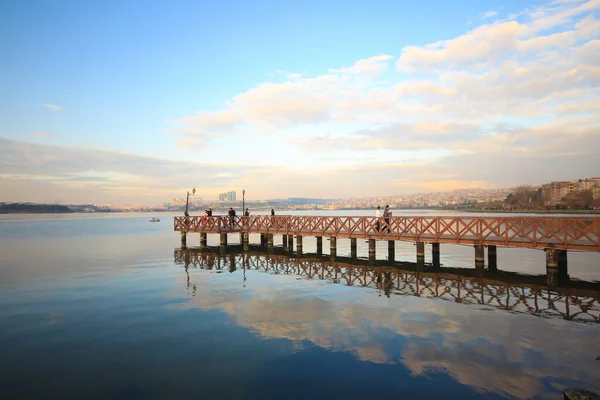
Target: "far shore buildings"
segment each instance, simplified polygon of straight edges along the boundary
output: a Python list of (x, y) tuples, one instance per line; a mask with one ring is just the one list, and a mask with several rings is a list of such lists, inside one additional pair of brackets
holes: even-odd
[(560, 203), (564, 197), (573, 192), (588, 190), (592, 190), (594, 199), (600, 198), (600, 177), (595, 177), (591, 178), (568, 181), (555, 181), (541, 186), (543, 195), (547, 202), (551, 204)]
[(219, 197), (219, 201), (237, 201), (236, 194), (236, 192), (234, 191), (230, 191), (228, 192), (219, 194), (218, 199)]

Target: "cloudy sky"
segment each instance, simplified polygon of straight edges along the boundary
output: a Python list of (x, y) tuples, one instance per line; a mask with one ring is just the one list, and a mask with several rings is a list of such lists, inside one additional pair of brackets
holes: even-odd
[(247, 200), (281, 197), (360, 197), (404, 194), (473, 187), (492, 188), (600, 175), (600, 0), (527, 1), (523, 0), (405, 1), (394, 0), (281, 2), (277, 1), (100, 1), (96, 2), (28, 0), (2, 3), (0, 15), (0, 201), (75, 202), (157, 204), (195, 187), (204, 199), (215, 199), (220, 191), (247, 189)]

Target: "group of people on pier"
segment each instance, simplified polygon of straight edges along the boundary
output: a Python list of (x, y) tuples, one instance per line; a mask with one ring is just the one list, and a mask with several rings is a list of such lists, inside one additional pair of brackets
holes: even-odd
[[(386, 232), (390, 233), (390, 217), (392, 216), (392, 212), (390, 210), (390, 206), (386, 205), (382, 213), (380, 206), (377, 206), (376, 213), (376, 215), (375, 215), (377, 219), (376, 224), (376, 230), (380, 233)], [(381, 218), (382, 216), (385, 223), (383, 227), (382, 227), (380, 222)]]
[[(235, 226), (236, 218), (236, 212), (234, 208), (230, 207), (228, 211), (227, 216), (228, 226), (232, 228)], [(213, 216), (212, 208), (204, 209), (204, 216), (202, 219), (202, 224), (203, 226), (207, 223), (208, 218)], [(243, 215), (245, 217), (249, 217), (250, 213), (249, 208), (245, 208)], [(275, 212), (274, 209), (270, 209), (270, 216), (275, 216)], [(224, 218), (226, 217), (221, 217)]]
[[(375, 228), (378, 233), (390, 233), (390, 217), (392, 216), (392, 212), (390, 210), (390, 206), (386, 204), (385, 208), (381, 211), (381, 206), (377, 206), (375, 216), (377, 219), (375, 223)], [(227, 214), (227, 225), (232, 228), (235, 226), (236, 218), (236, 212), (234, 208), (230, 207)], [(204, 210), (204, 216), (202, 220), (203, 227), (206, 224), (208, 217), (212, 217), (213, 213), (211, 208), (209, 208)], [(243, 215), (245, 217), (250, 217), (250, 212), (248, 208), (245, 208)], [(271, 216), (275, 216), (275, 212), (273, 208), (269, 211)], [(385, 221), (382, 225), (381, 220)]]

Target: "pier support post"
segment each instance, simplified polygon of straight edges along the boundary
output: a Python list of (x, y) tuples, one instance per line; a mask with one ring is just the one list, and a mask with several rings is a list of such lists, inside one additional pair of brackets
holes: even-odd
[(290, 251), (293, 251), (293, 235), (288, 235), (288, 247)]
[(357, 257), (357, 239), (355, 238), (351, 238), (351, 257), (352, 259), (356, 259)]
[(488, 253), (488, 270), (492, 272), (496, 272), (497, 270), (497, 246), (493, 245), (489, 245), (488, 247), (487, 245)]
[(322, 255), (323, 243), (323, 237), (316, 237), (316, 251), (318, 256)]
[(261, 248), (265, 248), (267, 244), (266, 234), (260, 234), (260, 239), (261, 237), (260, 244)]
[(186, 248), (187, 246), (187, 232), (183, 231), (181, 231), (181, 246), (182, 248)]
[(563, 283), (569, 279), (568, 274), (568, 267), (567, 250), (558, 250), (558, 262), (559, 276), (562, 284)]
[(484, 252), (485, 254), (485, 249), (483, 245), (474, 245), (475, 255), (475, 265), (477, 270), (483, 269), (485, 266), (485, 259)]
[(432, 243), (432, 263), (434, 268), (440, 268), (440, 243)]
[(302, 236), (298, 235), (296, 237), (296, 241), (297, 253), (298, 255), (302, 255), (302, 251), (303, 245), (302, 240)]
[(285, 235), (282, 235), (282, 247), (285, 248), (287, 247), (287, 235), (283, 234)]
[(273, 234), (267, 234), (267, 248), (270, 253), (273, 249)]
[(388, 243), (388, 261), (392, 263), (395, 262), (395, 241), (391, 240), (389, 240)]
[(546, 277), (546, 281), (547, 285), (552, 286), (558, 286), (559, 282), (558, 254), (558, 250), (554, 249), (549, 249), (545, 249), (546, 261), (546, 270), (547, 274)]
[(330, 253), (331, 257), (335, 258), (337, 255), (337, 237), (330, 237)]
[(207, 246), (207, 233), (200, 233), (200, 249), (205, 249)]
[(416, 242), (416, 247), (417, 261), (418, 265), (420, 263), (424, 264), (425, 258), (425, 243), (423, 242)]
[(248, 251), (249, 249), (249, 233), (245, 232), (243, 233), (242, 234), (242, 241), (243, 251)]
[(222, 247), (226, 247), (227, 245), (227, 233), (221, 233), (220, 236), (220, 246)]
[(369, 239), (369, 265), (373, 265), (372, 266), (376, 264), (376, 240), (374, 239)]
[(376, 258), (376, 240), (374, 239), (369, 239), (369, 258), (374, 257), (372, 258)]

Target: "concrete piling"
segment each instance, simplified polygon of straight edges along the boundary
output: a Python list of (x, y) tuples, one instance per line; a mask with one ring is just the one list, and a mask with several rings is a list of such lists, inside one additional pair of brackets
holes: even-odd
[(487, 246), (488, 254), (488, 270), (492, 272), (498, 271), (497, 270), (497, 247), (494, 245), (489, 245)]
[(369, 255), (370, 259), (371, 257), (376, 258), (376, 240), (374, 239), (369, 239)]
[(484, 249), (485, 249), (483, 245), (474, 245), (475, 255), (475, 265), (477, 269), (483, 269), (485, 266), (485, 260), (484, 253), (485, 253)]
[(330, 255), (334, 257), (336, 257), (337, 253), (337, 237), (331, 237), (330, 240)]
[(357, 239), (355, 238), (351, 238), (351, 257), (352, 259), (356, 259), (357, 257)]
[(558, 286), (559, 282), (558, 254), (558, 250), (549, 248), (545, 249), (546, 261), (546, 283), (550, 286)]
[(260, 234), (260, 244), (261, 248), (266, 248), (267, 244), (267, 241), (266, 234)]
[(424, 264), (425, 258), (425, 243), (423, 242), (416, 242), (416, 249), (417, 261), (418, 265), (419, 263)]
[(389, 241), (388, 242), (388, 261), (392, 263), (395, 262), (395, 241), (391, 240)]
[(243, 233), (242, 236), (242, 243), (243, 251), (248, 251), (249, 249), (249, 233)]
[(182, 248), (186, 248), (187, 246), (187, 232), (183, 231), (181, 233), (181, 246)]
[(432, 264), (434, 268), (440, 268), (440, 243), (432, 243)]

